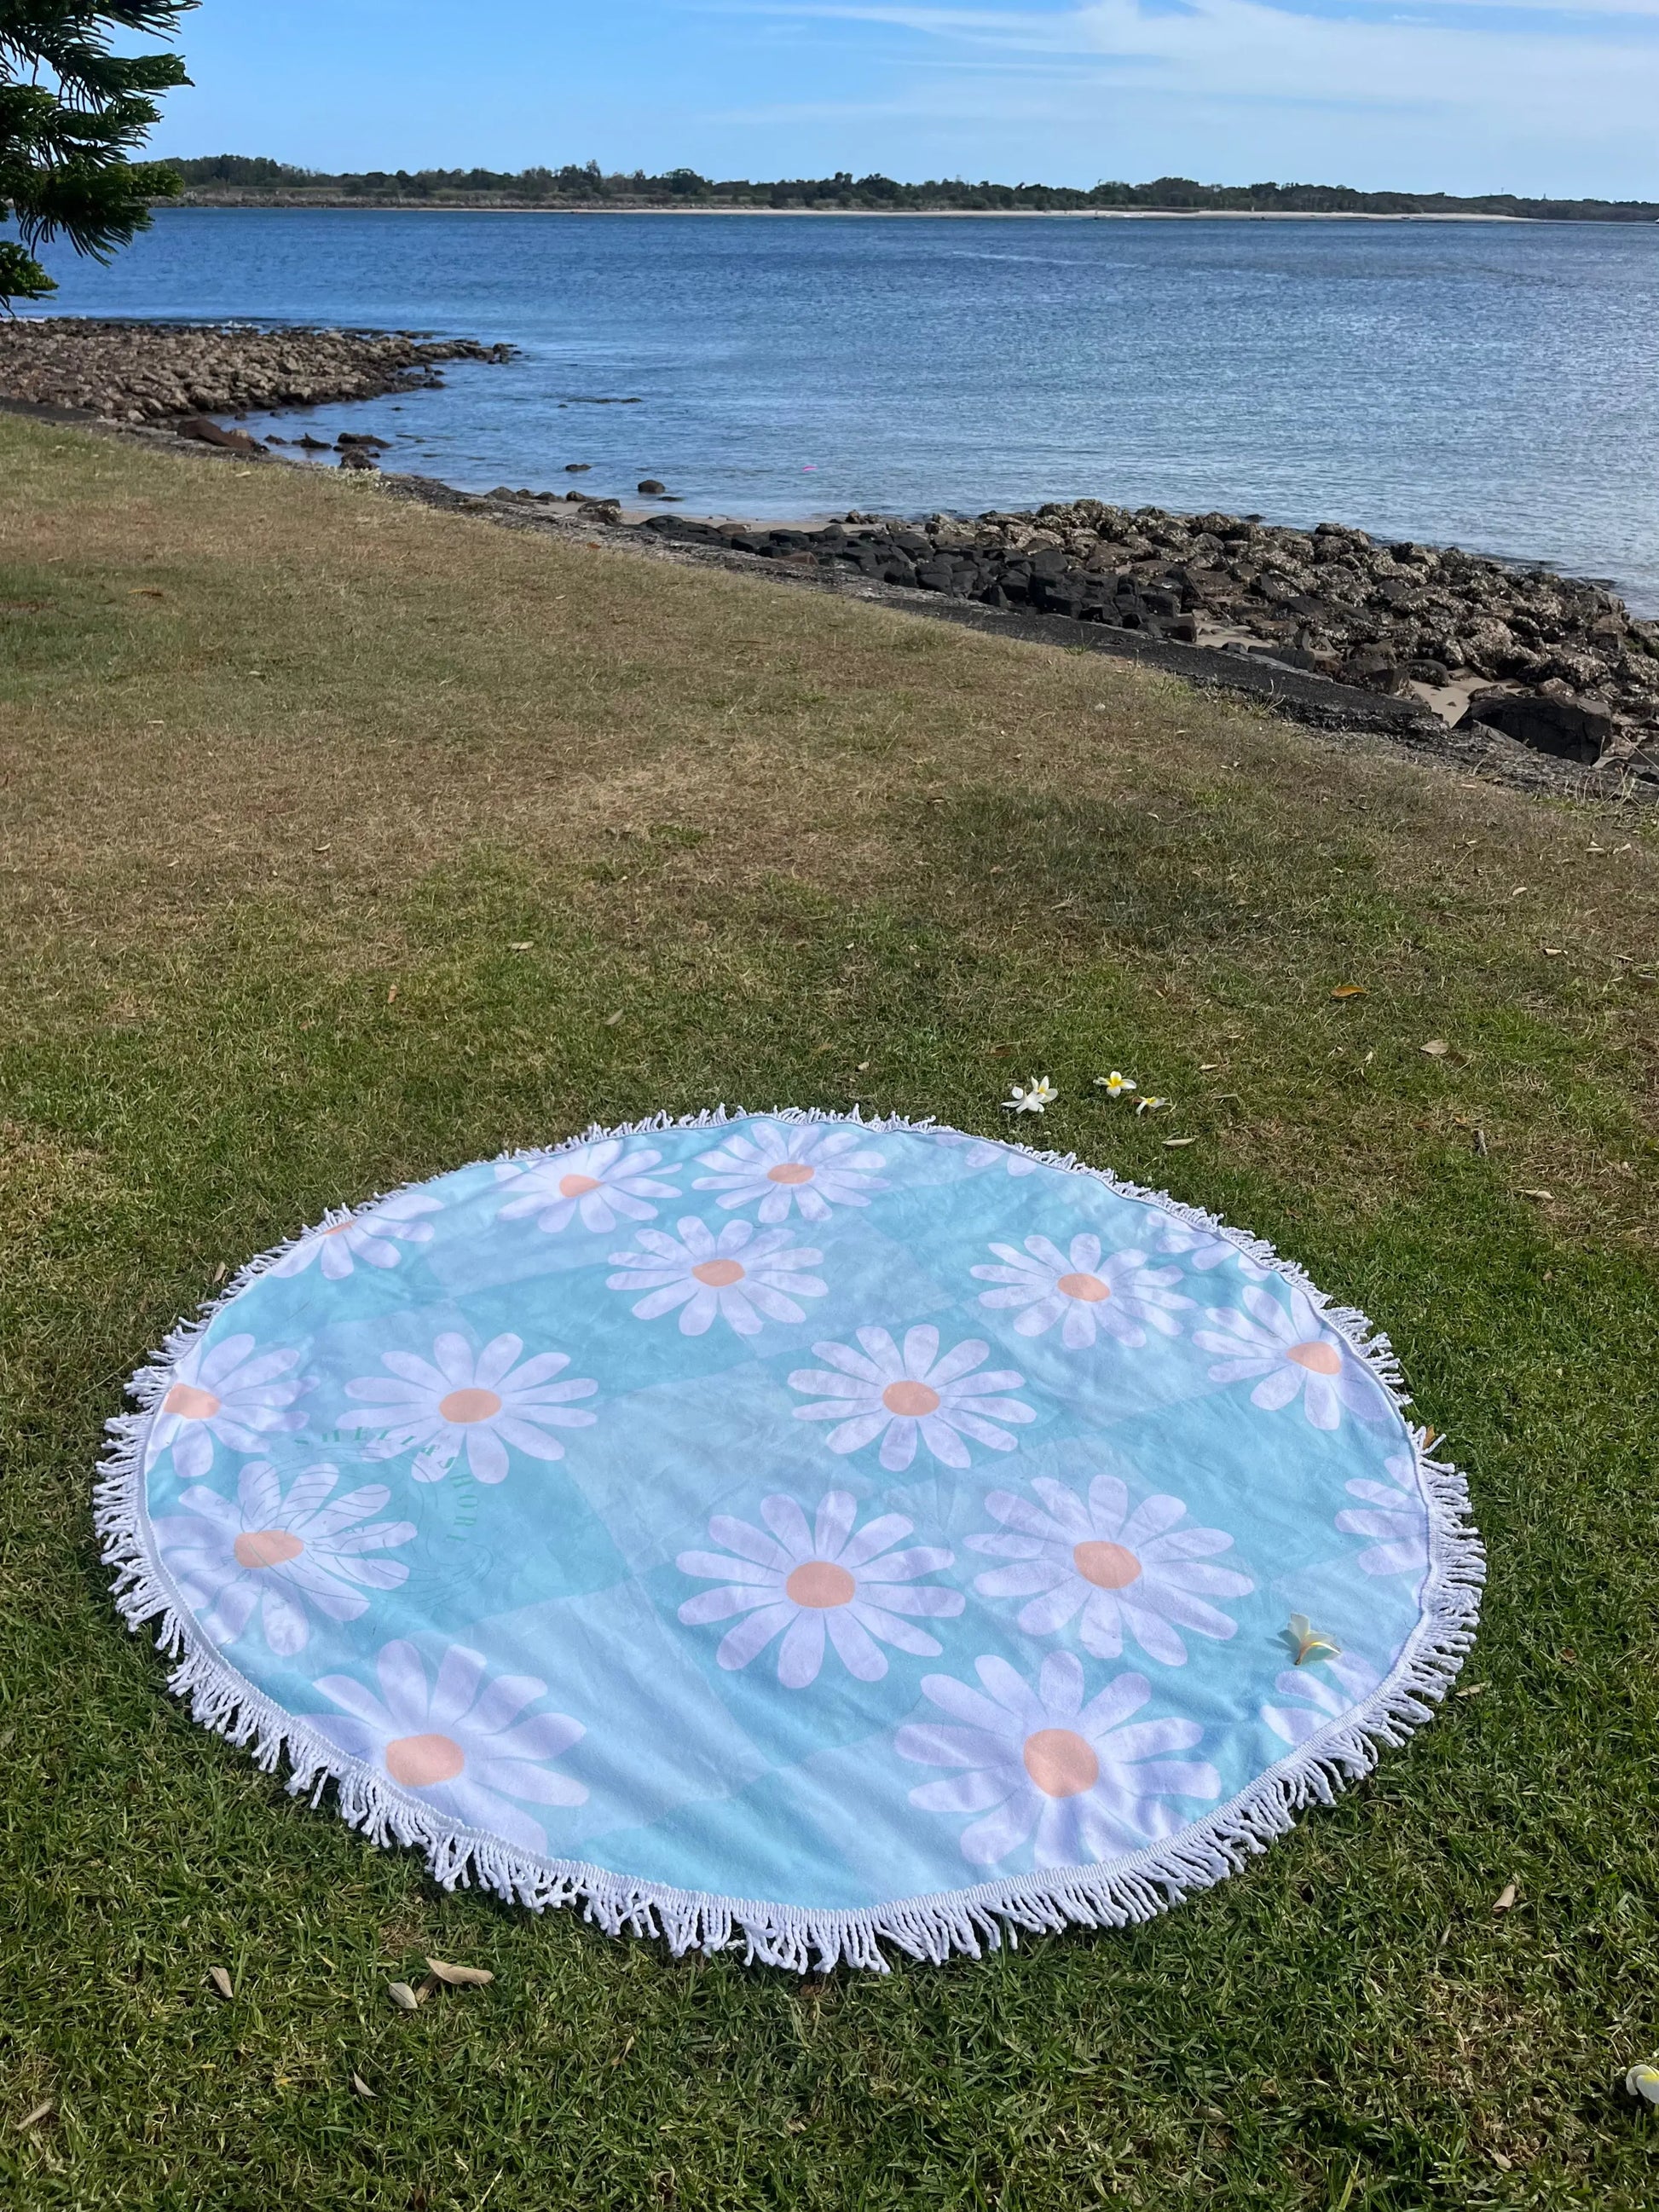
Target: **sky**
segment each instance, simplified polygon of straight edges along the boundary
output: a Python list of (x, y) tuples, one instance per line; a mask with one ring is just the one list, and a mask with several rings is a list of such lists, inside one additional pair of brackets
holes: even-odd
[(1006, 0), (990, 7), (949, 0), (204, 0), (180, 40), (194, 86), (172, 94), (152, 148), (161, 154), (255, 153), (330, 170), (599, 161), (607, 170), (690, 166), (710, 175), (764, 178), (878, 170), (903, 179), (949, 175), (1078, 185), (1178, 173), (1212, 182), (1300, 181), (1410, 189), (1659, 198), (1659, 0)]

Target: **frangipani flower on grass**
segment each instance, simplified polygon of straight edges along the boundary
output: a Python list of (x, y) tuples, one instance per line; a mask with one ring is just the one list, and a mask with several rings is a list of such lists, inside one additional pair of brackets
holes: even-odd
[(1024, 1088), (1016, 1083), (1011, 1086), (1012, 1095), (1004, 1103), (1005, 1110), (1042, 1115), (1048, 1105), (1058, 1098), (1059, 1091), (1046, 1077), (1032, 1077)]
[(1109, 1097), (1115, 1098), (1137, 1091), (1138, 1085), (1115, 1068), (1109, 1075), (1097, 1076), (1094, 1079), (1095, 1085), (1103, 1090)]
[(513, 1800), (568, 1808), (586, 1802), (586, 1787), (547, 1764), (585, 1735), (583, 1724), (568, 1716), (550, 1712), (520, 1721), (524, 1708), (546, 1694), (547, 1684), (534, 1676), (498, 1675), (488, 1682), (485, 1655), (458, 1644), (447, 1648), (431, 1680), (416, 1645), (399, 1639), (382, 1646), (376, 1662), (379, 1697), (350, 1675), (325, 1675), (313, 1685), (342, 1711), (307, 1716), (319, 1733), (453, 1823), (494, 1832), (510, 1844), (541, 1854), (548, 1849), (545, 1830)]
[(726, 1670), (741, 1670), (781, 1633), (776, 1677), (785, 1689), (803, 1689), (818, 1678), (828, 1641), (848, 1672), (863, 1681), (883, 1679), (889, 1660), (877, 1645), (884, 1644), (918, 1656), (938, 1657), (942, 1648), (935, 1638), (902, 1616), (951, 1617), (962, 1613), (965, 1599), (958, 1589), (918, 1583), (918, 1578), (951, 1565), (954, 1554), (944, 1548), (892, 1548), (914, 1531), (911, 1521), (895, 1513), (877, 1516), (854, 1534), (857, 1505), (852, 1493), (832, 1491), (823, 1496), (810, 1528), (800, 1506), (786, 1494), (767, 1497), (759, 1508), (769, 1534), (732, 1516), (717, 1516), (709, 1523), (709, 1535), (726, 1553), (687, 1551), (676, 1561), (681, 1573), (724, 1583), (690, 1598), (678, 1608), (681, 1622), (695, 1626), (744, 1614), (720, 1642), (717, 1662)]
[(1132, 1718), (1152, 1694), (1146, 1676), (1121, 1674), (1085, 1705), (1084, 1669), (1073, 1653), (1056, 1651), (1044, 1661), (1035, 1687), (999, 1656), (981, 1656), (975, 1663), (980, 1691), (945, 1674), (925, 1677), (925, 1695), (956, 1725), (909, 1724), (898, 1730), (894, 1749), (915, 1763), (960, 1769), (958, 1775), (913, 1790), (909, 1801), (923, 1812), (979, 1814), (960, 1833), (961, 1855), (972, 1865), (995, 1866), (1030, 1838), (1038, 1868), (1085, 1865), (1135, 1851), (1182, 1826), (1186, 1815), (1168, 1802), (1172, 1796), (1209, 1802), (1220, 1795), (1220, 1778), (1209, 1763), (1172, 1759), (1164, 1755), (1195, 1747), (1204, 1733), (1199, 1723), (1173, 1717), (1137, 1723)]
[(550, 1429), (592, 1426), (597, 1416), (570, 1401), (594, 1395), (599, 1386), (593, 1379), (553, 1380), (570, 1364), (568, 1355), (550, 1351), (519, 1364), (523, 1341), (512, 1333), (499, 1335), (475, 1354), (465, 1336), (447, 1331), (434, 1340), (432, 1362), (404, 1351), (385, 1353), (381, 1363), (398, 1380), (360, 1376), (346, 1383), (347, 1395), (368, 1402), (339, 1416), (340, 1429), (380, 1429), (384, 1433), (364, 1447), (364, 1457), (382, 1461), (421, 1446), (411, 1470), (415, 1480), (441, 1481), (464, 1450), (471, 1474), (482, 1484), (499, 1483), (509, 1471), (508, 1445), (541, 1462), (562, 1460), (565, 1448)]
[(1146, 1095), (1138, 1099), (1133, 1110), (1138, 1117), (1170, 1107), (1171, 1101), (1164, 1096)]
[(334, 1498), (339, 1469), (327, 1463), (314, 1465), (296, 1474), (284, 1494), (276, 1468), (258, 1460), (243, 1466), (234, 1503), (202, 1485), (182, 1492), (179, 1513), (159, 1516), (153, 1524), (161, 1554), (186, 1602), (216, 1644), (230, 1644), (240, 1637), (258, 1609), (266, 1644), (277, 1656), (292, 1656), (310, 1641), (309, 1608), (335, 1622), (361, 1616), (370, 1602), (365, 1592), (393, 1589), (405, 1581), (410, 1569), (403, 1562), (365, 1556), (410, 1543), (418, 1533), (410, 1522), (364, 1522), (385, 1507), (391, 1493), (384, 1485), (368, 1485)]

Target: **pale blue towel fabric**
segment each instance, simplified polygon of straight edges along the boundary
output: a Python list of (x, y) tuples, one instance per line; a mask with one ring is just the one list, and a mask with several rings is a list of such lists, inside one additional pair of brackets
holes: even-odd
[[(222, 1714), (240, 1698), (307, 1770), (335, 1771), (360, 1816), (529, 1898), (564, 1868), (577, 1894), (768, 1901), (767, 1927), (805, 1912), (890, 1929), (900, 1901), (958, 1893), (1017, 1901), (1121, 1863), (1196, 1878), (1205, 1839), (1235, 1832), (1264, 1776), (1366, 1763), (1356, 1730), (1449, 1646), (1430, 1568), (1444, 1527), (1420, 1453), (1358, 1334), (1259, 1249), (1085, 1172), (951, 1131), (762, 1115), (600, 1138), (552, 1153), (471, 1165), (314, 1231), (251, 1275), (156, 1379), (135, 1448), (132, 1546), (151, 1613), (165, 1606)], [(1340, 1654), (1295, 1665), (1290, 1616), (1303, 1615)]]

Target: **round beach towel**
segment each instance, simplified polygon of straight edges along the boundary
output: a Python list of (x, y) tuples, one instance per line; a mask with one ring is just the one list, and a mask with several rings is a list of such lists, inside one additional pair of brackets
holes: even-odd
[(142, 1411), (117, 1421), (98, 1508), (126, 1619), (155, 1620), (195, 1712), (316, 1797), (332, 1779), (343, 1817), (379, 1842), (417, 1844), (444, 1885), (473, 1880), (532, 1907), (579, 1900), (597, 1922), (798, 1968), (979, 1951), (1006, 1930), (1137, 1921), (1224, 1874), (1428, 1714), (1471, 1638), (1482, 1567), (1461, 1482), (1407, 1422), (1387, 1345), (1259, 1242), (1073, 1160), (901, 1121), (721, 1113), (623, 1129), (465, 1168), (328, 1220), (252, 1265), (134, 1382)]

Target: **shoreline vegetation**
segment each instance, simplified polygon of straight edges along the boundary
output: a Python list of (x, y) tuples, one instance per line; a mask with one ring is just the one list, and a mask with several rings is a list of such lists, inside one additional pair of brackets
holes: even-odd
[(1357, 191), (1352, 187), (1268, 182), (1231, 187), (1170, 176), (1139, 185), (1104, 181), (1090, 189), (949, 179), (904, 184), (880, 174), (766, 181), (709, 179), (692, 169), (605, 173), (596, 162), (501, 173), (482, 168), (332, 173), (306, 169), (264, 157), (222, 155), (167, 161), (182, 182), (176, 204), (198, 207), (389, 208), (572, 212), (656, 212), (1043, 215), (1617, 222), (1659, 222), (1659, 203)]
[[(1659, 788), (1659, 622), (1637, 621), (1613, 592), (1589, 580), (1452, 548), (1373, 540), (1364, 531), (1327, 521), (1307, 532), (1220, 513), (1183, 517), (1154, 507), (1132, 512), (1091, 497), (1047, 503), (1037, 510), (903, 518), (858, 511), (812, 526), (763, 525), (625, 509), (617, 498), (504, 486), (455, 498), (502, 515), (568, 520), (611, 539), (731, 556), (841, 588), (854, 583), (1132, 634), (1138, 644), (1200, 648), (1219, 666), (1224, 655), (1411, 705), (1443, 723), (1495, 732), (1554, 760), (1620, 774), (1634, 791)], [(172, 432), (258, 459), (281, 444), (356, 471), (377, 471), (392, 442), (370, 432), (256, 439), (214, 420), (374, 398), (437, 383), (444, 362), (504, 362), (514, 349), (468, 339), (431, 342), (408, 332), (161, 325), (44, 317), (0, 325), (0, 400), (70, 410), (121, 428)], [(643, 477), (636, 489), (647, 508), (679, 504), (659, 480)]]

